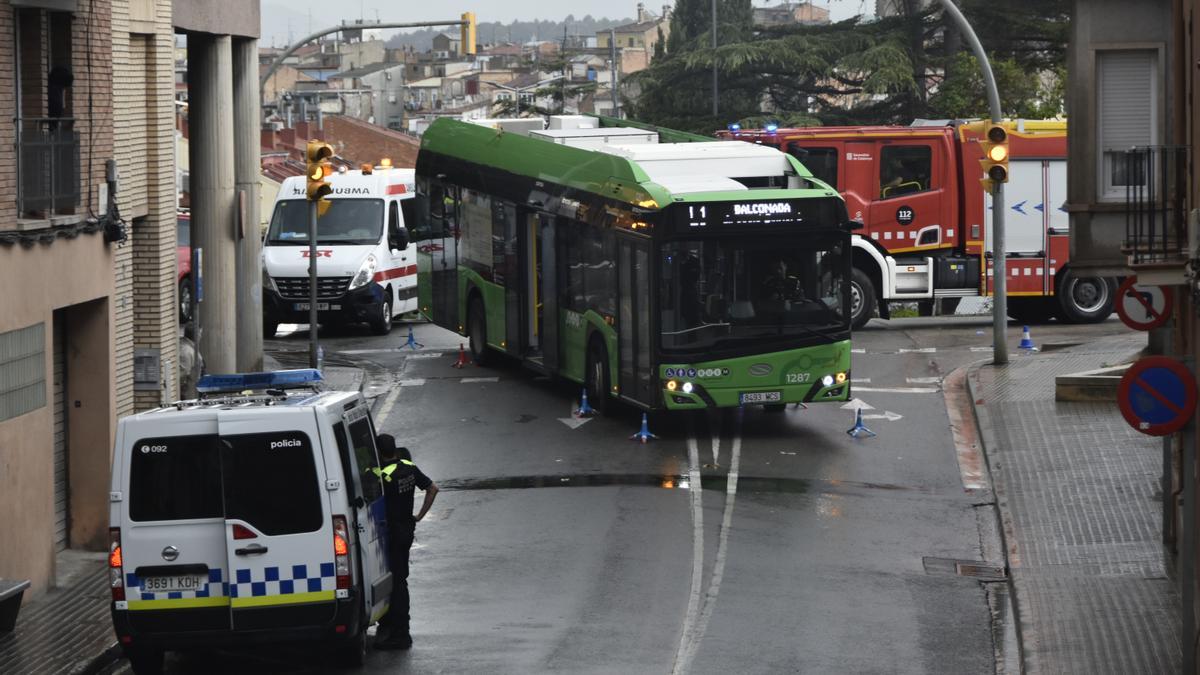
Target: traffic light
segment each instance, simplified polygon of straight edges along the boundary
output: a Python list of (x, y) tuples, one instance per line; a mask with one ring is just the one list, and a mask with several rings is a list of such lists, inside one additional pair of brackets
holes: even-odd
[(326, 179), (332, 172), (332, 166), (329, 159), (334, 154), (333, 149), (329, 144), (316, 140), (309, 140), (306, 147), (306, 153), (307, 167), (306, 171), (307, 183), (307, 200), (321, 202), (333, 190)]
[(1008, 182), (1008, 171), (1009, 151), (1007, 130), (1001, 125), (993, 124), (987, 127), (985, 137), (979, 141), (984, 157), (980, 161), (984, 176), (981, 181), (987, 191), (991, 192), (997, 183)]
[(461, 14), (461, 18), (464, 23), (460, 27), (460, 35), (461, 53), (464, 55), (476, 55), (476, 18), (474, 12), (465, 12)]

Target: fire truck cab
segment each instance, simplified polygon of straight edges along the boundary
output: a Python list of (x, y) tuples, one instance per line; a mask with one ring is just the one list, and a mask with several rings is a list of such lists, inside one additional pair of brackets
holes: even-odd
[[(963, 297), (989, 296), (993, 293), (991, 197), (980, 183), (984, 123), (936, 122), (904, 127), (820, 127), (796, 129), (734, 130), (719, 133), (724, 138), (773, 145), (797, 157), (813, 174), (843, 194), (851, 219), (863, 223), (853, 241), (852, 326), (861, 328), (877, 310), (887, 319), (889, 302), (917, 302), (929, 307), (937, 300), (954, 306)], [(1020, 321), (1039, 322), (1055, 316), (1067, 322), (1095, 322), (1107, 318), (1113, 310), (1116, 281), (1072, 272), (1069, 261), (1069, 219), (1064, 207), (1066, 196), (1066, 122), (1020, 120), (1004, 123), (1009, 132), (1009, 179), (1005, 187), (1005, 204), (1009, 314)]]

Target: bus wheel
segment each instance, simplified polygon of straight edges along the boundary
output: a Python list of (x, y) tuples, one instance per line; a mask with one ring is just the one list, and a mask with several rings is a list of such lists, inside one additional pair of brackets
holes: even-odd
[(601, 414), (606, 414), (609, 408), (609, 367), (606, 349), (600, 339), (593, 339), (589, 345), (585, 378), (585, 383), (590, 405)]
[(468, 312), (469, 344), (472, 358), (475, 364), (482, 366), (488, 365), (489, 357), (487, 349), (486, 319), (483, 304), (477, 297), (470, 301)]
[(858, 329), (865, 325), (874, 314), (876, 306), (876, 291), (870, 277), (864, 272), (857, 268), (853, 268), (851, 278), (851, 325), (853, 329)]
[(1068, 270), (1066, 275), (1060, 280), (1057, 294), (1059, 317), (1070, 323), (1094, 323), (1105, 320), (1113, 311), (1116, 293), (1116, 284), (1113, 279), (1093, 276), (1078, 276), (1072, 271)]
[(393, 321), (392, 302), (390, 297), (384, 300), (380, 315), (369, 323), (373, 333), (377, 335), (388, 335), (391, 330)]

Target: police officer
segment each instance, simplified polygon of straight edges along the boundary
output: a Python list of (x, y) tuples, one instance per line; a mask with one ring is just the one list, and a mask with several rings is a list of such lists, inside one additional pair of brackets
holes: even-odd
[[(436, 498), (439, 489), (412, 461), (408, 448), (397, 448), (393, 436), (381, 433), (377, 438), (377, 446), (381, 455), (382, 468), (374, 470), (383, 480), (389, 539), (389, 561), (393, 582), (389, 610), (380, 623), (385, 635), (374, 644), (379, 649), (409, 649), (412, 644), (409, 623), (409, 594), (408, 590), (409, 554), (414, 535), (415, 524), (424, 518)], [(413, 516), (414, 496), (416, 487), (424, 491), (424, 500), (418, 515)]]

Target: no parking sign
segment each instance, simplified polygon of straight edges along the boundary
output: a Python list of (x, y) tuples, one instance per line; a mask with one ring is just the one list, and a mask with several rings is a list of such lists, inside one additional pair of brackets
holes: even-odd
[(1197, 393), (1195, 380), (1188, 368), (1175, 359), (1162, 356), (1151, 356), (1140, 360), (1130, 367), (1120, 381), (1118, 389), (1118, 402), (1124, 418), (1136, 430), (1147, 435), (1162, 436), (1179, 430), (1191, 419), (1196, 405)]

